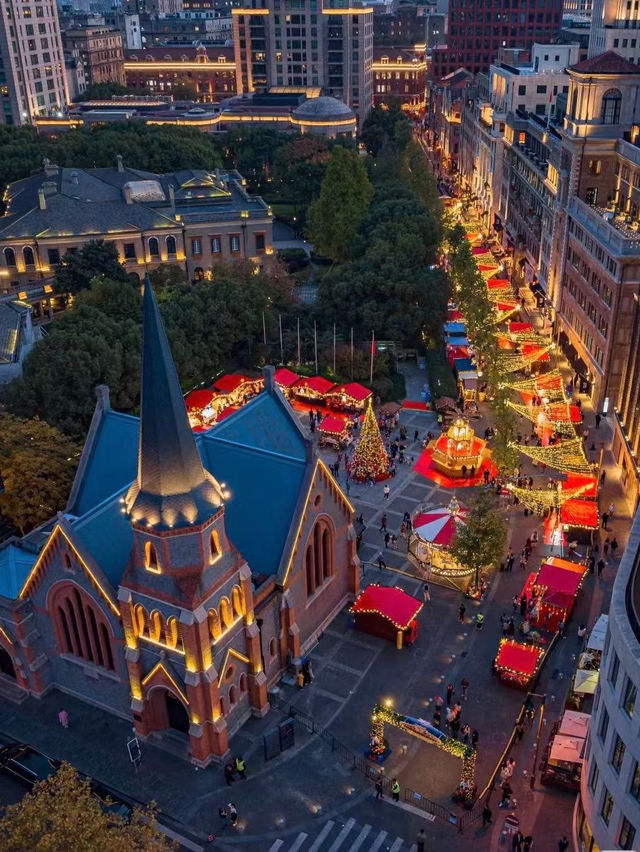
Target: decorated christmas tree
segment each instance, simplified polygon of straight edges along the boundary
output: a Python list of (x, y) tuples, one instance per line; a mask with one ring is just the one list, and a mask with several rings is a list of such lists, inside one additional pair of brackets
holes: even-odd
[(372, 477), (377, 480), (387, 476), (389, 461), (370, 400), (365, 416), (360, 437), (355, 449), (350, 471), (352, 478), (363, 481)]

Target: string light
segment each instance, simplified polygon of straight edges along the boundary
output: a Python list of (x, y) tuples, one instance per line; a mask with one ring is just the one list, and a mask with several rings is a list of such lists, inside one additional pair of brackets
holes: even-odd
[(554, 416), (554, 410), (546, 406), (538, 409), (507, 400), (507, 405), (520, 415), (527, 418), (533, 423), (542, 426), (548, 425), (558, 432), (562, 432), (568, 435), (575, 436), (575, 424), (572, 422), (568, 403), (564, 404), (567, 417), (558, 420), (557, 414), (561, 413), (556, 405), (556, 416)]
[(514, 354), (501, 354), (498, 360), (497, 367), (500, 373), (505, 374), (526, 368), (537, 361), (550, 351), (553, 344), (547, 342), (548, 345), (537, 348), (530, 352)]
[(592, 482), (587, 482), (580, 486), (569, 490), (563, 490), (559, 488), (535, 489), (528, 489), (516, 486), (511, 483), (507, 483), (507, 489), (524, 505), (528, 508), (538, 513), (558, 508), (571, 499), (579, 496), (592, 487)]
[(580, 437), (547, 446), (532, 446), (520, 445), (510, 442), (510, 446), (514, 446), (524, 455), (537, 462), (564, 472), (583, 473), (591, 473), (591, 468), (586, 458)]
[(520, 392), (537, 394), (551, 401), (565, 401), (566, 399), (563, 388), (563, 381), (561, 373), (555, 369), (542, 375), (534, 375), (521, 380), (506, 380), (500, 384), (500, 387), (507, 388)]
[(359, 604), (361, 600), (372, 587), (388, 589), (388, 587), (373, 583), (367, 586), (360, 594), (351, 608), (350, 612), (356, 614), (375, 614), (380, 616), (391, 623), (397, 630), (404, 631), (410, 627), (411, 622), (415, 620), (423, 607), (423, 603), (403, 592), (402, 593), (405, 597), (414, 601), (415, 605), (414, 610), (409, 617), (406, 623), (401, 624), (394, 620), (388, 613), (374, 607), (365, 608)]
[[(539, 670), (544, 653), (543, 649), (533, 645), (525, 645), (507, 638), (503, 638), (500, 642), (498, 652), (494, 662), (494, 667), (496, 671), (507, 679), (512, 680), (522, 685), (528, 685)], [(510, 648), (517, 648), (518, 651), (525, 652), (531, 657), (535, 657), (535, 662), (533, 672), (524, 672), (499, 662), (502, 652)]]
[(372, 477), (377, 480), (384, 478), (388, 475), (389, 459), (385, 449), (378, 424), (372, 408), (371, 399), (369, 399), (360, 437), (355, 449), (353, 459), (350, 466), (350, 474), (354, 479), (365, 481)]

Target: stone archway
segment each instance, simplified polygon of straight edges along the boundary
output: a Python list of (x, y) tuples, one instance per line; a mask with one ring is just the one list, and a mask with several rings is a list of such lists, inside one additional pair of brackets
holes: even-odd
[(188, 735), (190, 724), (189, 716), (187, 710), (182, 702), (168, 690), (164, 690), (164, 695), (166, 704), (168, 723), (168, 727), (174, 730)]
[(181, 699), (166, 687), (158, 686), (151, 690), (147, 697), (146, 718), (149, 732), (175, 731), (188, 736), (190, 723), (188, 710)]
[(14, 680), (17, 679), (15, 667), (10, 654), (4, 647), (0, 646), (0, 674), (7, 676)]

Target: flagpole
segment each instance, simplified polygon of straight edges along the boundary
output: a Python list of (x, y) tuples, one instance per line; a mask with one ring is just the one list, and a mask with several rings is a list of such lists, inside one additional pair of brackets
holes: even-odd
[(262, 316), (263, 336), (263, 342), (265, 346), (267, 343), (266, 329), (265, 316), (264, 312), (262, 312)]
[(279, 323), (279, 332), (280, 342), (281, 360), (281, 364), (284, 364), (283, 343), (282, 323), (281, 318), (281, 314), (278, 315)]
[(300, 320), (298, 316), (297, 323), (297, 365), (300, 366), (301, 362), (301, 353), (300, 330)]
[(374, 361), (375, 336), (374, 330), (372, 330), (371, 350), (370, 365), (370, 383), (374, 382), (373, 381)]
[(316, 375), (318, 372), (318, 364), (317, 341), (317, 331), (316, 322), (314, 319), (314, 345), (315, 363), (315, 367)]
[(333, 329), (333, 371), (334, 377), (336, 372), (336, 325), (334, 322)]
[(353, 382), (354, 376), (354, 336), (353, 327), (351, 327), (350, 334), (350, 348), (351, 370), (351, 379)]

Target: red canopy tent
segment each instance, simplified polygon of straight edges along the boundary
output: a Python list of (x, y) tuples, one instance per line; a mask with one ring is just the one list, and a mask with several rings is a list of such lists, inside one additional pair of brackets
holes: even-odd
[(508, 327), (509, 333), (517, 335), (517, 334), (532, 333), (534, 332), (534, 327), (532, 323), (528, 322), (509, 322)]
[(562, 377), (559, 373), (554, 372), (546, 374), (543, 374), (537, 377), (536, 381), (538, 392), (542, 392), (546, 389), (551, 390), (561, 390), (563, 386), (562, 381), (563, 383)]
[(334, 386), (332, 382), (321, 376), (301, 377), (292, 387), (295, 394), (303, 398), (321, 399), (324, 400), (325, 396)]
[(453, 367), (454, 361), (459, 358), (465, 358), (469, 356), (469, 346), (447, 346), (447, 357), (451, 367)]
[(576, 596), (581, 586), (587, 570), (584, 565), (572, 562), (556, 557), (550, 557), (541, 567), (536, 576), (536, 586), (543, 588), (537, 621), (540, 626), (553, 631), (557, 630), (560, 620), (566, 623), (572, 612)]
[(511, 285), (509, 280), (507, 279), (492, 278), (487, 281), (487, 286), (489, 290), (507, 291), (511, 289)]
[(225, 374), (213, 383), (213, 388), (221, 393), (231, 393), (239, 389), (243, 384), (250, 383), (257, 381), (261, 381), (261, 379), (254, 379), (242, 374)]
[(387, 639), (399, 642), (398, 633), (402, 638), (402, 644), (411, 644), (417, 636), (417, 623), (416, 618), (423, 605), (420, 601), (398, 588), (373, 584), (366, 587), (352, 606), (351, 611), (354, 615), (355, 625), (359, 630)]
[(504, 637), (500, 642), (498, 653), (495, 659), (494, 666), (502, 681), (524, 689), (528, 688), (540, 667), (544, 652), (542, 648), (529, 644), (525, 645)]
[(460, 310), (453, 308), (448, 308), (448, 321), (450, 322), (463, 321), (464, 319), (462, 312)]
[(188, 410), (196, 410), (201, 411), (209, 405), (214, 396), (214, 391), (210, 389), (197, 389), (190, 392), (185, 398), (185, 405)]
[(276, 384), (282, 388), (288, 388), (295, 384), (300, 378), (300, 376), (287, 368), (280, 368), (275, 371), (274, 379)]
[(228, 406), (220, 412), (217, 418), (216, 422), (220, 422), (230, 416), (238, 410), (238, 407), (234, 406)]
[(371, 390), (356, 382), (352, 382), (334, 386), (330, 392), (326, 394), (327, 403), (333, 407), (341, 409), (348, 408), (355, 408), (360, 409), (364, 408), (365, 402), (370, 398), (372, 394)]
[(561, 507), (560, 514), (560, 520), (562, 524), (572, 527), (577, 527), (585, 529), (597, 529), (599, 526), (599, 516), (597, 502), (592, 499), (582, 499), (575, 498), (567, 500)]
[(319, 428), (321, 432), (333, 435), (341, 435), (347, 432), (347, 426), (345, 418), (337, 417), (330, 415), (326, 415), (321, 422)]
[(582, 498), (591, 498), (597, 496), (597, 477), (592, 474), (584, 474), (568, 473), (565, 481), (561, 483), (562, 490), (569, 491), (575, 490), (577, 488), (582, 487), (585, 489), (578, 495)]
[(488, 249), (481, 247), (475, 247), (477, 248), (472, 248), (472, 252), (474, 256), (476, 256), (489, 255), (490, 253), (489, 249)]

